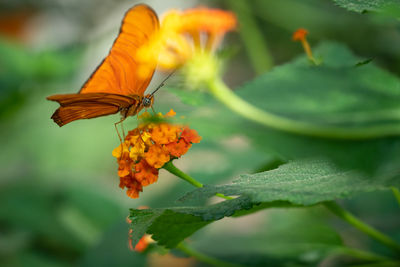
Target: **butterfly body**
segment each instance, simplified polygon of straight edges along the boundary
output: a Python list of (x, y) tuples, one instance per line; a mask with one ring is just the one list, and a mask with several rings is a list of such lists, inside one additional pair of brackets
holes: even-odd
[(119, 34), (114, 43), (108, 55), (101, 63), (85, 83), (77, 94), (62, 94), (50, 96), (46, 99), (58, 102), (60, 106), (51, 117), (60, 127), (70, 122), (81, 119), (87, 119), (114, 114), (120, 112), (123, 121), (126, 117), (136, 115), (144, 107), (150, 107), (153, 102), (153, 95), (148, 95), (144, 96), (144, 92), (149, 84), (153, 75), (156, 66), (156, 62), (149, 66), (149, 75), (143, 77), (138, 74), (138, 63), (135, 59), (135, 54), (142, 45), (146, 45), (152, 35), (158, 31), (159, 27), (159, 23), (157, 15), (151, 8), (144, 4), (140, 4), (133, 7), (125, 14)]

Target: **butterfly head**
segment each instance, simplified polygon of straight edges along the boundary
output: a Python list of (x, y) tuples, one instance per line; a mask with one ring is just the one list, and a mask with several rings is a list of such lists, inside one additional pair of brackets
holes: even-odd
[(154, 101), (154, 98), (152, 94), (147, 94), (149, 95), (145, 95), (142, 100), (142, 103), (143, 107), (148, 108), (152, 106)]

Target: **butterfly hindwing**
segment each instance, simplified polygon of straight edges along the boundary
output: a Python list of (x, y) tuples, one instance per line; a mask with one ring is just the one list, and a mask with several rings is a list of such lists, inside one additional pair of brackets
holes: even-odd
[(113, 94), (97, 93), (90, 93), (86, 94), (78, 94), (56, 95), (50, 96), (46, 99), (58, 102), (60, 106), (51, 117), (60, 127), (70, 122), (80, 119), (88, 119), (107, 115), (114, 114), (124, 109), (127, 109), (132, 106), (137, 106), (139, 101), (138, 97), (133, 97)]

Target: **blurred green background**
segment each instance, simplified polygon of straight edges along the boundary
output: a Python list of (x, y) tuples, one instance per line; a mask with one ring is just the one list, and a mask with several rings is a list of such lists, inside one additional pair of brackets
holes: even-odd
[[(1, 0), (0, 5), (0, 139), (0, 266), (180, 266), (194, 265), (194, 261), (142, 255), (128, 250), (128, 226), (125, 222), (129, 209), (141, 206), (162, 207), (172, 203), (192, 187), (162, 170), (158, 182), (146, 188), (139, 199), (129, 199), (118, 186), (117, 163), (110, 153), (119, 143), (113, 124), (118, 120), (118, 115), (89, 120), (78, 121), (60, 128), (49, 118), (58, 105), (44, 99), (51, 94), (76, 92), (106, 54), (116, 36), (123, 13), (137, 1), (76, 0), (66, 1)], [(239, 33), (230, 34), (224, 44), (235, 52), (226, 70), (225, 81), (234, 87), (255, 76), (264, 69), (284, 63), (303, 52), (299, 44), (291, 41), (291, 34), (299, 27), (307, 28), (310, 33), (309, 39), (312, 46), (323, 40), (335, 40), (345, 43), (357, 54), (366, 58), (373, 58), (374, 62), (396, 74), (400, 74), (400, 24), (397, 20), (374, 14), (357, 14), (338, 7), (328, 0), (189, 1), (181, 0), (167, 1), (142, 1), (151, 6), (160, 14), (171, 8), (185, 8), (201, 5), (221, 7), (238, 11), (238, 18), (250, 18), (250, 23), (243, 23)], [(281, 238), (304, 224), (306, 229), (311, 217), (324, 234), (332, 232), (326, 239), (333, 243), (343, 240), (357, 247), (379, 247), (376, 243), (365, 240), (349, 227), (342, 225), (317, 208), (305, 210), (272, 210), (239, 219), (225, 219), (196, 233), (193, 239), (195, 246), (212, 254), (223, 255), (225, 251), (240, 251), (257, 263), (262, 253), (255, 248), (261, 248), (271, 256), (316, 257), (303, 249), (285, 249), (289, 243), (309, 244), (314, 242), (306, 232), (285, 240)], [(200, 132), (207, 136), (176, 164), (205, 184), (216, 184), (229, 181), (238, 174), (271, 168), (283, 160), (267, 151), (260, 151), (241, 136), (222, 137)], [(370, 194), (343, 203), (351, 210), (365, 220), (385, 231), (398, 235), (399, 210), (392, 196), (385, 194)], [(164, 112), (172, 108), (180, 115), (199, 113), (207, 114), (207, 104), (201, 107), (194, 107), (182, 104), (174, 94), (162, 89), (156, 96), (155, 109)], [(246, 28), (255, 26), (261, 31), (264, 45), (259, 51), (248, 51), (246, 43), (256, 41), (246, 38)], [(263, 64), (250, 59), (267, 48), (271, 56), (271, 61)], [(129, 118), (125, 124), (126, 129), (135, 128), (136, 118)], [(324, 266), (337, 265), (337, 259), (327, 258)], [(157, 74), (148, 90), (154, 88), (161, 80)], [(264, 228), (270, 229), (263, 237), (258, 234)], [(332, 226), (341, 232), (342, 238), (338, 237)], [(209, 113), (210, 121), (216, 114)]]

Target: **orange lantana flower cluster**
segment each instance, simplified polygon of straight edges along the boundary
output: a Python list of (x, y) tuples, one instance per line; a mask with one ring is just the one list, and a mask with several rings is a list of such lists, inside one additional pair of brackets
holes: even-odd
[(187, 152), (193, 143), (199, 143), (201, 138), (196, 131), (185, 126), (167, 123), (166, 119), (174, 116), (175, 112), (172, 110), (165, 115), (159, 114), (155, 116), (151, 116), (148, 112), (143, 113), (139, 118), (145, 120), (138, 127), (128, 133), (123, 143), (114, 149), (112, 155), (116, 157), (119, 165), (118, 172), (120, 179), (120, 186), (122, 189), (127, 188), (127, 195), (132, 198), (139, 198), (139, 192), (143, 191), (143, 187), (151, 184), (157, 181), (158, 177), (158, 171), (166, 163), (173, 159), (178, 158)]

